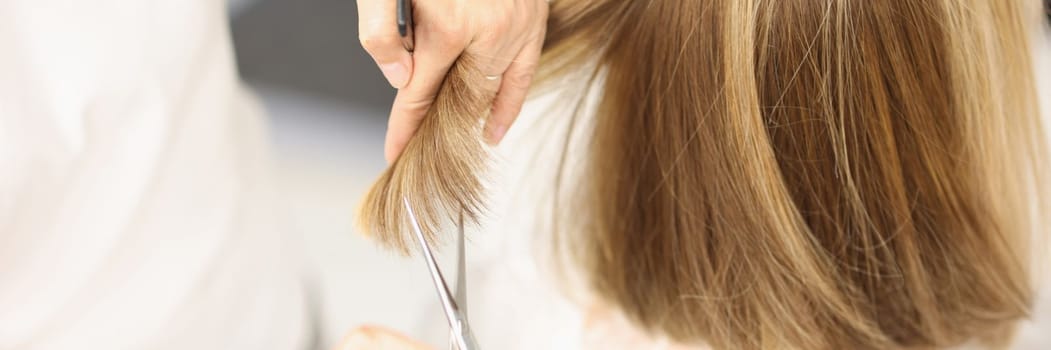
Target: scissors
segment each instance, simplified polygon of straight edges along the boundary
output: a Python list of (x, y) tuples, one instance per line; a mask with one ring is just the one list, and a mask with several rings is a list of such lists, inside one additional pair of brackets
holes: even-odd
[(448, 287), (431, 250), (424, 236), (407, 197), (403, 197), (403, 203), (408, 213), (412, 228), (419, 244), (446, 317), (450, 327), (450, 349), (469, 350), (480, 350), (467, 323), (466, 300), (465, 251), (464, 247), (463, 216), (461, 211), (458, 223), (458, 267), (456, 291), (455, 297), (450, 294)]
[(411, 53), (414, 51), (415, 44), (414, 39), (414, 26), (413, 17), (412, 0), (395, 0), (397, 3), (397, 22), (398, 30), (404, 48)]

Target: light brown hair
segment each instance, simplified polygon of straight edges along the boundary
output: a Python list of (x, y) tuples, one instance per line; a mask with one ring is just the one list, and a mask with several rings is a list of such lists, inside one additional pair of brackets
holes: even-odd
[(485, 80), (471, 57), (463, 56), (454, 64), (440, 89), (433, 105), (399, 158), (384, 171), (365, 196), (358, 212), (358, 226), (365, 234), (373, 237), (382, 245), (404, 254), (409, 254), (413, 238), (403, 200), (407, 199), (412, 206), (425, 237), (431, 245), (441, 242), (437, 233), (440, 228), (462, 213), (467, 224), (476, 223), (483, 208), (483, 183), (480, 177), (486, 165), (481, 120), (488, 115), (488, 106), (494, 97), (477, 87), (476, 82)]
[[(993, 347), (1005, 345), (1016, 322), (1026, 317), (1033, 299), (1027, 241), (1043, 215), (1045, 150), (1035, 102), (1025, 27), (1020, 2), (975, 0), (837, 0), (815, 1), (708, 0), (562, 0), (553, 2), (541, 77), (550, 80), (593, 65), (601, 90), (583, 174), (571, 196), (572, 217), (560, 216), (559, 247), (571, 253), (571, 264), (582, 269), (595, 296), (620, 309), (640, 327), (685, 343), (706, 343), (718, 349), (938, 349), (977, 340)], [(477, 177), (483, 151), (472, 146), (438, 149), (445, 129), (460, 129), (458, 146), (480, 143), (477, 119), (487, 116), (469, 87), (472, 81), (453, 71), (418, 135), (368, 196), (361, 218), (367, 230), (404, 249), (404, 215), (395, 199), (406, 193), (423, 195), (446, 209), (479, 213), (481, 193)], [(432, 229), (444, 214), (429, 210)]]

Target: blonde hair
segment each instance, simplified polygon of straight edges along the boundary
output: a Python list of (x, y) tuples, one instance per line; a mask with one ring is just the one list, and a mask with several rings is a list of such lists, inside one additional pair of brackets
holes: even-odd
[(484, 172), (486, 155), (482, 141), (482, 118), (488, 115), (488, 106), (493, 97), (473, 84), (485, 78), (470, 57), (464, 56), (454, 63), (440, 89), (433, 105), (399, 158), (390, 165), (368, 191), (359, 209), (358, 226), (364, 233), (375, 238), (381, 245), (407, 255), (413, 245), (407, 212), (403, 206), (403, 199), (407, 199), (412, 206), (425, 237), (430, 244), (440, 244), (440, 237), (436, 233), (443, 226), (462, 213), (467, 224), (477, 223), (483, 204), (483, 184), (479, 176)]
[[(1033, 298), (1027, 240), (1037, 227), (1044, 207), (1033, 203), (1044, 194), (1045, 151), (1036, 107), (1021, 5), (1014, 1), (956, 0), (844, 0), (804, 1), (716, 0), (565, 0), (553, 3), (541, 78), (561, 77), (594, 62), (604, 76), (580, 192), (571, 196), (572, 217), (562, 215), (558, 241), (588, 277), (591, 290), (643, 328), (685, 343), (705, 343), (719, 349), (915, 349), (948, 347), (976, 340), (995, 347), (1005, 345), (1016, 322), (1027, 316)], [(476, 99), (461, 71), (453, 71), (429, 116), (408, 148), (367, 197), (361, 219), (366, 229), (396, 247), (404, 247), (404, 214), (394, 200), (406, 193), (424, 195), (447, 210), (481, 211), (478, 181), (482, 150), (471, 147), (440, 149), (446, 128), (464, 145), (478, 144), (477, 118), (486, 117), (484, 99)], [(433, 211), (428, 226), (434, 228), (443, 215)], [(455, 158), (472, 165), (456, 167)]]

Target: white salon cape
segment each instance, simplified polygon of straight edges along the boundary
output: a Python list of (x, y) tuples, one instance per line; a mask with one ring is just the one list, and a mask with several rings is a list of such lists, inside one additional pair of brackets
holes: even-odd
[(260, 108), (239, 86), (222, 0), (0, 0), (0, 349), (301, 349), (309, 339), (305, 289), (295, 243), (285, 237), (281, 212), (269, 206), (274, 200), (269, 181)]

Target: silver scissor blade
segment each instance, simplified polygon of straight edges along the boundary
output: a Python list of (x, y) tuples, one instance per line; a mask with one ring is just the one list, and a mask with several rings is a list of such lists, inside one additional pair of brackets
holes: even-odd
[[(457, 279), (454, 294), (462, 316), (466, 323), (468, 315), (466, 304), (467, 298), (465, 267), (465, 240), (463, 220), (463, 212), (461, 209), (457, 224), (458, 237), (457, 250)], [(450, 329), (451, 336), (449, 350), (457, 350), (458, 348), (454, 339), (456, 339), (456, 329)]]
[(457, 326), (460, 322), (461, 317), (459, 313), (458, 307), (449, 292), (448, 287), (431, 250), (424, 236), (410, 204), (407, 198), (403, 198), (403, 202), (409, 216), (410, 222), (416, 238), (419, 244), (436, 290), (439, 296), (440, 301), (451, 328)]
[(411, 205), (407, 197), (403, 197), (403, 203), (409, 217), (412, 229), (419, 244), (436, 290), (453, 335), (452, 339), (460, 350), (475, 350), (479, 349), (464, 315), (458, 307), (457, 302), (450, 293), (448, 287), (431, 250), (423, 234)]
[(457, 277), (455, 295), (456, 301), (463, 318), (466, 321), (468, 317), (467, 304), (466, 268), (465, 255), (466, 255), (465, 246), (464, 215), (462, 209), (459, 214), (458, 227), (458, 252)]

